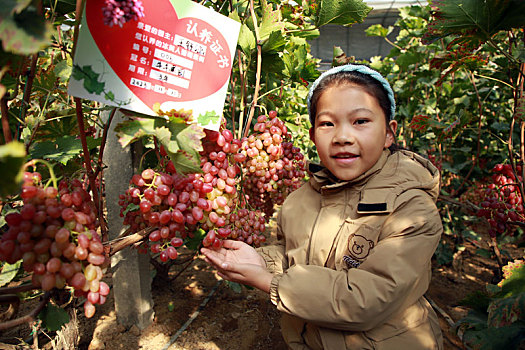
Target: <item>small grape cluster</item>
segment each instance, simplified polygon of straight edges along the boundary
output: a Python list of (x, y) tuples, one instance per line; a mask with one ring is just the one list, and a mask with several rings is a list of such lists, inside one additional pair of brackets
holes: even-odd
[(0, 238), (0, 260), (10, 263), (23, 259), (23, 268), (28, 272), (32, 272), (32, 282), (34, 286), (46, 291), (56, 288), (73, 287), (77, 296), (87, 297), (84, 307), (86, 317), (92, 317), (95, 311), (95, 304), (104, 304), (109, 291), (107, 284), (101, 280), (109, 262), (99, 235), (96, 230), (99, 225), (95, 206), (89, 194), (78, 180), (62, 180), (57, 188), (52, 186), (43, 187), (41, 174), (37, 172), (25, 172), (21, 195), (23, 205), (18, 212), (8, 213), (5, 218), (9, 228)]
[[(514, 231), (510, 229), (511, 222), (525, 222), (525, 213), (521, 196), (516, 181), (517, 180), (521, 182), (522, 178), (518, 174), (518, 180), (513, 172), (510, 164), (498, 164), (492, 169), (493, 173), (492, 178), (493, 183), (489, 184), (484, 190), (482, 194), (482, 200), (479, 204), (481, 208), (477, 213), (477, 217), (486, 217), (490, 226), (489, 233), (493, 238), (498, 234), (512, 233)], [(517, 166), (517, 172), (521, 173), (521, 167)]]
[(287, 195), (302, 185), (305, 175), (305, 165), (304, 156), (298, 147), (294, 147), (290, 140), (290, 135), (283, 121), (278, 118), (276, 111), (269, 111), (268, 116), (264, 115), (259, 116), (254, 127), (255, 133), (241, 140), (242, 144), (241, 154), (247, 155), (243, 168), (243, 188), (249, 203), (252, 207), (261, 208), (268, 218), (274, 213), (274, 205), (282, 204)]
[(157, 228), (149, 234), (149, 247), (153, 253), (160, 253), (160, 259), (164, 261), (177, 258), (178, 254), (176, 248), (181, 246), (183, 241), (180, 237), (176, 237), (176, 232), (185, 233), (185, 225), (195, 225), (203, 216), (202, 208), (196, 205), (200, 196), (194, 186), (199, 186), (199, 181), (193, 176), (184, 177), (177, 174), (171, 174), (163, 172), (157, 172), (152, 169), (146, 169), (140, 174), (135, 174), (130, 181), (130, 187), (126, 190), (125, 194), (120, 196), (119, 204), (121, 208), (121, 214), (124, 218), (124, 224), (129, 225), (134, 232), (147, 227)]
[(136, 20), (141, 17), (144, 17), (144, 8), (141, 0), (105, 0), (105, 4), (102, 10), (103, 12), (104, 24), (109, 26), (118, 25), (122, 27), (123, 24), (131, 20)]

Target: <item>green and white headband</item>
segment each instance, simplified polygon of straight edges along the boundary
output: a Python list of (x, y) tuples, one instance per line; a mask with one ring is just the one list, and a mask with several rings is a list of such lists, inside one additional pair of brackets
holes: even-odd
[(369, 76), (379, 82), (387, 94), (388, 98), (390, 102), (390, 111), (389, 120), (393, 120), (395, 115), (395, 111), (396, 107), (393, 90), (388, 82), (381, 74), (374, 70), (364, 65), (347, 64), (347, 65), (338, 66), (330, 69), (321, 74), (311, 85), (309, 91), (307, 98), (307, 102), (308, 112), (310, 117), (310, 121), (313, 125), (314, 121), (314, 117), (311, 113), (311, 99), (314, 92), (321, 81), (328, 76), (341, 72), (357, 72)]

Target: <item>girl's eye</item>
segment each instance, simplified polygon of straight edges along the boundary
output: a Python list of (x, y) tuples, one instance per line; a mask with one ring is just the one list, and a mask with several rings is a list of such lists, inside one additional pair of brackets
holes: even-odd
[(320, 123), (319, 121), (319, 126), (333, 126), (333, 123), (329, 121), (321, 121)]
[(360, 125), (365, 124), (370, 121), (367, 119), (357, 119), (355, 122), (355, 123)]

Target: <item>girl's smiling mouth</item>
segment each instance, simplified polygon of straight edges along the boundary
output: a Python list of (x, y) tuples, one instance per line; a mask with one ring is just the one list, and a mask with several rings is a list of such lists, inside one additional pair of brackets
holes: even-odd
[(358, 158), (359, 156), (355, 154), (347, 152), (340, 152), (333, 155), (332, 154), (332, 158), (339, 159), (351, 159)]

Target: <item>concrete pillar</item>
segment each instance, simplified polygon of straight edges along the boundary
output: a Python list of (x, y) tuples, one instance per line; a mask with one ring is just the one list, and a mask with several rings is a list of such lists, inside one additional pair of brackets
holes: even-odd
[[(111, 265), (116, 314), (118, 322), (127, 327), (135, 325), (142, 330), (152, 322), (154, 314), (151, 292), (151, 280), (149, 256), (145, 254), (138, 254), (136, 249), (128, 247), (115, 254), (111, 259)], [(124, 120), (123, 114), (117, 111), (111, 124), (104, 153), (104, 163), (107, 167), (104, 171), (109, 239), (113, 239), (125, 230), (120, 216), (119, 195), (124, 193), (134, 172), (135, 167), (133, 146), (124, 148), (119, 143), (114, 129), (117, 124)]]

